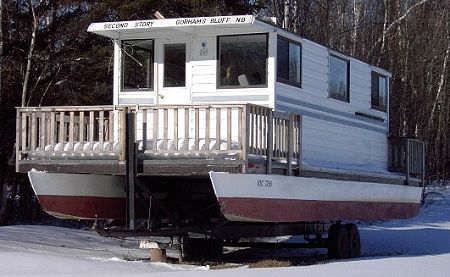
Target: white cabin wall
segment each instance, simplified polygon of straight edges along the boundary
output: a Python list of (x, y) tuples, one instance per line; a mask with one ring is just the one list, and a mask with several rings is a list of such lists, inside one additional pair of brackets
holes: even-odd
[[(371, 109), (371, 67), (363, 62), (332, 52), (350, 61), (350, 103), (328, 98), (329, 50), (325, 47), (310, 41), (298, 38), (291, 34), (282, 32), (282, 35), (300, 42), (302, 46), (302, 87), (300, 88), (276, 82), (275, 89), (276, 109), (303, 114), (303, 157), (305, 161), (317, 164), (325, 163), (357, 165), (372, 165), (379, 168), (387, 169), (387, 155), (388, 149), (387, 138), (388, 126), (386, 113)], [(378, 121), (364, 117), (355, 115), (355, 111), (383, 118), (384, 122)]]
[[(158, 47), (160, 41), (166, 41), (184, 39), (189, 41), (190, 47), (188, 55), (191, 59), (188, 65), (190, 69), (187, 78), (190, 79), (190, 87), (187, 87), (191, 95), (191, 103), (252, 103), (261, 105), (274, 107), (274, 91), (275, 61), (274, 56), (276, 53), (276, 33), (270, 32), (253, 27), (246, 27), (234, 28), (226, 27), (221, 29), (215, 28), (211, 28), (193, 29), (187, 32), (175, 30), (160, 32), (137, 33), (135, 39), (155, 39), (155, 47)], [(269, 43), (268, 73), (268, 85), (264, 88), (255, 88), (217, 89), (217, 37), (222, 35), (243, 34), (252, 34), (255, 33), (269, 33), (269, 41), (274, 43)], [(158, 74), (162, 74), (161, 69), (162, 60), (158, 60), (157, 52), (163, 50), (155, 48), (155, 61), (154, 70), (155, 74), (154, 83), (154, 89), (151, 91), (129, 91), (125, 92), (120, 90), (120, 82), (121, 78), (120, 73), (121, 58), (120, 51), (120, 42), (115, 43), (115, 55), (114, 96), (117, 100), (117, 104), (123, 105), (148, 104), (153, 104), (157, 103), (155, 96), (158, 89)], [(204, 47), (207, 51), (207, 55), (201, 55), (200, 52), (205, 50)], [(201, 46), (206, 42), (206, 47)]]

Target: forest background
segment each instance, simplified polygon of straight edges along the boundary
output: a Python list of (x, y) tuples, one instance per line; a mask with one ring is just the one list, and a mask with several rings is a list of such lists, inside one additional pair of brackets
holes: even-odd
[(302, 36), (392, 72), (390, 92), (390, 135), (414, 137), (425, 141), (427, 146), (427, 162), (428, 180), (449, 178), (450, 174), (450, 0), (241, 0), (157, 0), (118, 1), (114, 0), (99, 1), (57, 0), (0, 0), (0, 58), (1, 72), (0, 95), (0, 183), (11, 183), (10, 173), (13, 168), (12, 160), (15, 138), (15, 106), (75, 105), (99, 105), (112, 103), (112, 68), (113, 46), (110, 40), (87, 32), (88, 25), (93, 22), (147, 19), (152, 18), (157, 10), (167, 18), (174, 17), (208, 16), (238, 14), (251, 14), (277, 18), (277, 23)]

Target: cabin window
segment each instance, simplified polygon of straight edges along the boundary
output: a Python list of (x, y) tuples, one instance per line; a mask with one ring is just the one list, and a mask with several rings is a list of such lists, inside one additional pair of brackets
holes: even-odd
[(267, 38), (267, 34), (252, 34), (250, 35), (242, 35), (222, 36), (218, 37), (218, 84), (218, 88), (258, 87), (267, 87), (267, 59), (268, 55)]
[(349, 102), (349, 86), (350, 68), (349, 61), (330, 54), (329, 63), (329, 96), (334, 99)]
[(277, 42), (277, 81), (280, 82), (296, 86), (301, 86), (301, 45), (299, 44), (281, 37), (278, 37)]
[(164, 87), (185, 87), (186, 83), (186, 44), (166, 44), (164, 47)]
[(372, 108), (382, 111), (386, 112), (387, 108), (387, 92), (388, 84), (387, 77), (386, 77), (375, 72), (372, 72), (371, 77), (371, 104)]
[(127, 40), (122, 42), (122, 90), (149, 90), (153, 88), (153, 65), (154, 49), (153, 40)]

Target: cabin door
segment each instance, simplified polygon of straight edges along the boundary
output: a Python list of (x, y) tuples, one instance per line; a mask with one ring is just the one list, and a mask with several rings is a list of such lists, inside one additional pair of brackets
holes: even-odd
[(159, 52), (158, 75), (157, 98), (157, 104), (187, 104), (191, 103), (191, 93), (190, 89), (191, 85), (190, 74), (189, 42), (180, 40), (175, 41), (172, 40), (168, 41), (161, 41), (159, 47), (160, 51)]

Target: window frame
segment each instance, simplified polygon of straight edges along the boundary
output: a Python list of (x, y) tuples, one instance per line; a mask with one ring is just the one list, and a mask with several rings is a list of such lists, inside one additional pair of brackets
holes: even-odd
[[(350, 103), (350, 60), (342, 57), (338, 55), (331, 53), (329, 53), (328, 64), (328, 97), (329, 99), (333, 99), (341, 102)], [(330, 83), (331, 85), (331, 58), (334, 58), (345, 62), (347, 66), (347, 95), (346, 100), (338, 99), (331, 96), (331, 92), (330, 87), (331, 89)]]
[[(303, 72), (303, 48), (302, 43), (288, 38), (284, 36), (278, 35), (277, 36), (277, 61), (276, 66), (277, 70), (276, 77), (276, 81), (285, 84), (293, 86), (300, 88), (302, 88), (303, 78), (302, 74)], [(299, 83), (294, 81), (284, 79), (284, 78), (278, 76), (278, 39), (284, 40), (284, 41), (288, 43), (288, 54), (287, 52), (288, 60), (288, 76), (289, 74), (289, 44), (293, 44), (300, 47), (300, 81)]]
[[(259, 88), (267, 88), (269, 80), (268, 81), (269, 73), (268, 75), (269, 49), (269, 33), (250, 33), (246, 34), (241, 34), (225, 35), (221, 35), (216, 37), (216, 65), (217, 63), (216, 70), (216, 89), (236, 89)], [(220, 69), (221, 65), (220, 60), (220, 37), (228, 37), (249, 36), (253, 35), (265, 35), (266, 45), (265, 44), (266, 52), (266, 65), (265, 69), (266, 79), (265, 77), (266, 82), (262, 85), (236, 86), (233, 85), (227, 86), (220, 85), (221, 78)]]
[[(389, 88), (389, 77), (382, 74), (376, 71), (373, 71), (372, 69), (371, 74), (371, 108), (378, 111), (382, 112), (387, 113), (388, 106)], [(385, 88), (384, 103), (384, 107), (378, 106), (373, 104), (372, 101), (372, 88), (373, 90), (372, 84), (372, 80), (373, 76), (376, 76), (378, 80), (377, 84), (378, 83), (379, 84), (379, 78), (381, 77), (385, 79)], [(378, 87), (377, 95), (379, 99), (380, 90), (378, 85)]]
[[(124, 93), (133, 92), (150, 92), (155, 91), (155, 72), (156, 74), (155, 67), (155, 39), (151, 38), (152, 39), (134, 39), (120, 40), (120, 67), (121, 65), (120, 72), (120, 89), (119, 91)], [(152, 41), (152, 44), (153, 48), (151, 52), (152, 64), (151, 66), (152, 70), (152, 76), (150, 84), (150, 88), (124, 88), (124, 80), (125, 76), (124, 72), (125, 68), (124, 64), (125, 62), (123, 51), (123, 46), (126, 41)]]

